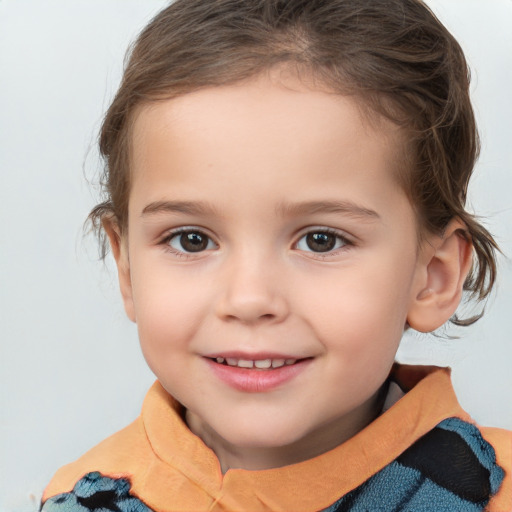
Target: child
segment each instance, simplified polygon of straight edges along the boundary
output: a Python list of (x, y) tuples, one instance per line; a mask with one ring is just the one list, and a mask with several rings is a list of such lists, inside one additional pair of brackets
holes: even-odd
[(479, 318), (455, 315), (464, 292), (480, 301), (490, 293), (496, 274), (494, 238), (464, 209), (468, 181), (479, 149), (468, 91), (467, 67), (459, 45), (420, 0), (365, 1), (361, 0), (177, 0), (148, 25), (134, 46), (119, 90), (105, 118), (99, 144), (106, 161), (106, 200), (91, 211), (91, 222), (108, 237), (117, 265), (126, 314), (137, 324), (143, 354), (158, 380), (147, 394), (139, 419), (57, 473), (43, 496), (42, 512), (102, 510), (137, 511), (264, 510), (303, 511), (452, 510), (511, 510), (511, 432), (475, 426), (455, 400), (448, 369), (394, 365), (396, 351), (406, 328), (430, 333), (449, 321), (466, 326)]

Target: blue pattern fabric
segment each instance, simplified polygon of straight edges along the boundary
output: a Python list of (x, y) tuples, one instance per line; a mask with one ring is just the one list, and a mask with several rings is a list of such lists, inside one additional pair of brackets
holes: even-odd
[(497, 492), (504, 477), (504, 471), (497, 465), (494, 449), (484, 439), (476, 426), (456, 418), (450, 418), (445, 420), (415, 443), (399, 457), (357, 488), (322, 512), (479, 512), (485, 509), (491, 496)]
[(126, 479), (115, 479), (102, 476), (99, 472), (91, 472), (86, 475), (80, 480), (76, 484), (72, 492), (60, 494), (48, 499), (41, 508), (41, 512), (153, 512), (142, 501), (130, 495), (130, 482)]
[[(473, 425), (456, 418), (451, 418), (444, 421), (417, 441), (395, 460), (373, 476), (360, 486), (344, 496), (322, 512), (478, 512), (484, 510), (491, 496), (497, 492), (504, 477), (504, 471), (497, 465), (494, 450), (483, 438), (479, 430)], [(130, 494), (130, 483), (127, 478), (115, 479), (103, 476), (97, 471), (84, 476), (75, 486), (73, 491), (52, 497), (42, 505), (41, 512), (154, 512), (140, 500)]]

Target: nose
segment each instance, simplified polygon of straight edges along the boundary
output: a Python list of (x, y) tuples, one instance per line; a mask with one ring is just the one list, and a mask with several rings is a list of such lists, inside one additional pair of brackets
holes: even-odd
[(258, 262), (255, 258), (246, 258), (240, 261), (227, 264), (222, 285), (222, 291), (217, 304), (217, 315), (225, 321), (237, 321), (244, 324), (275, 323), (281, 322), (289, 315), (289, 306), (284, 291), (280, 286), (277, 276), (279, 272), (268, 263), (268, 259), (263, 259)]

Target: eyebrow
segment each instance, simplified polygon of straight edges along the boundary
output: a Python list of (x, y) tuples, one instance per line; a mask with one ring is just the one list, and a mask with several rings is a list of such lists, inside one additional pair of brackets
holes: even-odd
[(216, 214), (217, 210), (210, 204), (201, 202), (183, 201), (158, 201), (148, 204), (142, 211), (141, 216), (145, 216), (156, 215), (164, 213), (179, 213), (200, 216), (211, 216)]
[[(377, 212), (373, 210), (349, 201), (308, 201), (310, 202), (292, 203), (282, 203), (276, 206), (276, 214), (283, 217), (290, 217), (303, 215), (320, 213), (341, 214), (368, 221), (379, 220), (380, 216)], [(213, 216), (217, 214), (217, 210), (214, 206), (204, 202), (182, 201), (157, 201), (151, 203), (144, 207), (141, 216), (148, 216), (169, 213), (180, 213), (188, 215), (203, 216)]]
[(324, 213), (340, 214), (368, 221), (375, 221), (381, 218), (377, 212), (371, 209), (352, 202), (343, 200), (344, 201), (315, 201), (296, 203), (283, 203), (277, 206), (276, 213), (283, 216), (295, 216), (307, 214)]

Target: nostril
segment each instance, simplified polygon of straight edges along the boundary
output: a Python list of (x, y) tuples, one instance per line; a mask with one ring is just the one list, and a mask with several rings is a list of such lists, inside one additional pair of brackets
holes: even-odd
[(278, 295), (271, 296), (266, 293), (256, 293), (256, 291), (247, 289), (243, 290), (238, 289), (234, 291), (232, 290), (220, 299), (216, 305), (216, 314), (226, 321), (237, 321), (246, 324), (278, 322), (285, 319), (289, 313), (287, 303), (282, 296)]
[(240, 322), (245, 323), (252, 323), (267, 322), (274, 321), (278, 316), (272, 313), (249, 315), (241, 312), (238, 314), (230, 314), (225, 317), (228, 320)]

